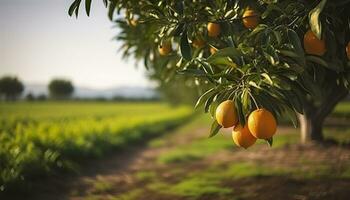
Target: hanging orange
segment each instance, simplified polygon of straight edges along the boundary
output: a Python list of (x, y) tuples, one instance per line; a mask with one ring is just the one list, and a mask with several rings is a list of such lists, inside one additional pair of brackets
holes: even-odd
[(248, 127), (250, 131), (253, 136), (259, 139), (268, 139), (272, 137), (276, 132), (277, 127), (277, 123), (275, 118), (270, 111), (267, 110), (263, 108), (262, 109), (258, 109), (254, 111), (249, 115), (248, 120)]
[(246, 149), (251, 146), (256, 142), (257, 138), (254, 137), (250, 132), (246, 123), (244, 127), (242, 125), (238, 124), (233, 128), (232, 135), (233, 140), (237, 146), (238, 146), (242, 147)]
[(255, 10), (250, 9), (246, 10), (243, 14), (243, 20), (242, 18), (243, 24), (244, 26), (249, 29), (254, 29), (259, 23), (260, 19), (259, 15)]
[(218, 50), (216, 48), (212, 47), (209, 48), (211, 49), (209, 49), (211, 54), (213, 54), (217, 52)]
[(208, 34), (211, 37), (217, 37), (221, 32), (221, 28), (219, 24), (217, 23), (209, 22), (207, 26)]
[(317, 38), (315, 34), (310, 30), (309, 30), (305, 33), (304, 38), (304, 48), (306, 53), (309, 54), (321, 56), (326, 52), (326, 45), (324, 40), (322, 38), (321, 40)]
[(223, 127), (226, 128), (231, 127), (237, 124), (238, 122), (238, 117), (234, 103), (232, 100), (226, 100), (219, 105), (216, 110), (216, 119), (219, 124)]
[(206, 43), (203, 39), (197, 38), (193, 40), (192, 45), (196, 48), (203, 48), (204, 47)]
[(165, 56), (169, 54), (172, 50), (171, 43), (169, 42), (164, 42), (163, 44), (158, 47), (158, 50), (160, 55)]

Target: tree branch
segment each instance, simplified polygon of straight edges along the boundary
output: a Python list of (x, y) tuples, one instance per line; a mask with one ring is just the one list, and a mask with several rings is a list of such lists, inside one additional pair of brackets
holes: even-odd
[(318, 108), (317, 111), (317, 113), (315, 113), (315, 120), (320, 121), (324, 120), (332, 111), (339, 101), (346, 97), (346, 95), (350, 92), (343, 86), (339, 86), (335, 85), (331, 90), (331, 91), (327, 97)]

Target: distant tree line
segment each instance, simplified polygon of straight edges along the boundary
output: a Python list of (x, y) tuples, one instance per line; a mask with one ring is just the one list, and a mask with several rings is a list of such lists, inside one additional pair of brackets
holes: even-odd
[[(13, 76), (5, 76), (1, 78), (0, 79), (0, 99), (7, 101), (12, 101), (16, 100), (20, 97), (24, 90), (24, 85), (17, 77)], [(63, 79), (54, 79), (48, 84), (49, 96), (52, 99), (70, 99), (74, 91), (74, 87), (71, 81)], [(48, 98), (43, 94), (36, 96), (30, 92), (26, 95), (26, 97), (25, 98), (30, 101), (37, 100), (45, 100)]]
[[(147, 97), (132, 98), (121, 96), (115, 96), (110, 99), (102, 96), (98, 96), (93, 98), (81, 98), (77, 97), (73, 98), (72, 95), (74, 91), (74, 86), (71, 81), (63, 79), (54, 79), (49, 82), (48, 86), (49, 96), (47, 96), (44, 94), (35, 95), (29, 91), (24, 97), (25, 100), (30, 101), (44, 101), (49, 99), (58, 100), (66, 100), (68, 99), (80, 101), (107, 101), (130, 102), (140, 102), (157, 101), (161, 101), (160, 97), (155, 97), (145, 98)], [(10, 101), (14, 101), (18, 99), (22, 94), (24, 90), (24, 85), (17, 77), (13, 76), (5, 76), (0, 79), (0, 100)]]

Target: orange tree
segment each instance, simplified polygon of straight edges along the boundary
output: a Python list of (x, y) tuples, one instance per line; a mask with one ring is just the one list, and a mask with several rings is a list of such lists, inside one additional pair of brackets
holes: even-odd
[[(350, 0), (198, 0), (102, 0), (108, 9), (108, 15), (122, 31), (116, 38), (124, 42), (122, 48), (125, 56), (131, 55), (138, 59), (143, 60), (153, 77), (164, 82), (179, 74), (203, 91), (195, 106), (203, 106), (205, 112), (210, 113), (213, 118), (211, 136), (216, 134), (225, 120), (230, 122), (228, 126), (237, 126), (233, 132), (241, 132), (237, 141), (248, 132), (259, 131), (253, 136), (260, 135), (270, 142), (274, 133), (277, 119), (288, 115), (295, 123), (299, 117), (303, 142), (323, 140), (322, 127), (325, 118), (340, 100), (348, 94), (350, 75), (349, 51), (350, 27), (349, 14)], [(82, 0), (75, 0), (68, 11), (70, 15), (77, 15)], [(229, 103), (223, 107), (233, 110), (222, 111), (216, 107), (223, 102)], [(89, 16), (91, 0), (85, 0), (85, 8)], [(215, 115), (221, 117), (224, 121), (217, 121)], [(253, 141), (244, 144), (242, 146), (249, 146)], [(249, 130), (245, 128), (247, 122)]]

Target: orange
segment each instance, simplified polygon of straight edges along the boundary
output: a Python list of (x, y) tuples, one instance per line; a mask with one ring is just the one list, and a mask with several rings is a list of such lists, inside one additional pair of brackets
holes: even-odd
[(226, 100), (219, 105), (216, 110), (216, 119), (219, 124), (223, 127), (226, 128), (231, 127), (237, 124), (238, 122), (238, 117), (234, 103), (232, 100)]
[(304, 48), (306, 53), (309, 54), (321, 56), (326, 52), (326, 45), (324, 40), (322, 38), (321, 40), (317, 38), (315, 34), (310, 30), (309, 30), (305, 33), (304, 38)]
[(211, 54), (213, 54), (217, 52), (218, 50), (216, 48), (212, 47), (209, 48), (211, 49), (209, 49)]
[(137, 20), (133, 19), (132, 18), (129, 22), (130, 25), (134, 27), (136, 27), (138, 23)]
[(346, 47), (346, 51), (348, 59), (350, 60), (350, 43), (349, 41)]
[(259, 23), (260, 20), (259, 15), (258, 13), (251, 9), (246, 10), (243, 14), (243, 17), (242, 22), (243, 20), (243, 24), (246, 28), (251, 29), (255, 28)]
[(272, 137), (275, 133), (277, 128), (277, 124), (275, 119), (271, 112), (263, 108), (262, 109), (258, 109), (254, 111), (249, 115), (248, 120), (248, 127), (253, 136), (259, 139), (267, 139)]
[(169, 54), (172, 50), (171, 43), (169, 42), (164, 42), (163, 44), (158, 47), (158, 50), (160, 55), (165, 56)]
[(207, 26), (208, 34), (211, 37), (216, 37), (220, 34), (221, 30), (220, 25), (217, 23), (209, 22)]
[(256, 142), (257, 138), (254, 137), (250, 132), (246, 123), (244, 127), (243, 126), (239, 124), (235, 126), (232, 132), (232, 138), (236, 145), (242, 147), (246, 149), (251, 146)]
[(196, 38), (198, 39), (194, 39), (192, 43), (192, 45), (196, 48), (203, 48), (205, 45), (206, 44), (204, 40), (200, 39)]

